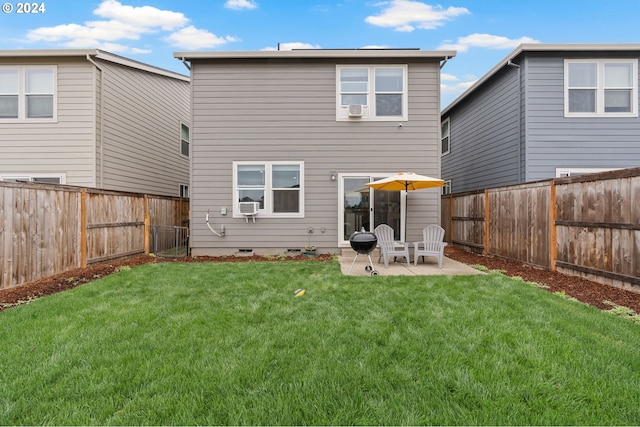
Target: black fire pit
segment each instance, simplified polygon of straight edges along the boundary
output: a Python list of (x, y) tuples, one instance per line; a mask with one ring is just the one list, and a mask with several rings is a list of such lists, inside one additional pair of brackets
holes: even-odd
[(356, 253), (356, 255), (349, 271), (350, 274), (359, 254), (367, 255), (369, 265), (365, 267), (365, 271), (371, 272), (371, 276), (378, 275), (378, 272), (374, 269), (370, 254), (374, 251), (377, 245), (377, 237), (373, 233), (364, 231), (364, 230), (354, 232), (350, 237), (349, 241), (352, 248)]

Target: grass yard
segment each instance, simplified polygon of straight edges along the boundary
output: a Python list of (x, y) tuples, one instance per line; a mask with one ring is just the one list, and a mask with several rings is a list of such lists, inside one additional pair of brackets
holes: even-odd
[[(337, 262), (310, 262), (192, 263), (158, 263), (125, 270), (67, 292), (56, 294), (0, 313), (0, 424), (5, 425), (574, 425), (637, 425), (640, 421), (640, 325), (544, 291), (521, 281), (496, 274), (481, 276), (368, 277), (342, 276)], [(293, 298), (293, 292), (299, 288), (307, 289), (304, 296)]]

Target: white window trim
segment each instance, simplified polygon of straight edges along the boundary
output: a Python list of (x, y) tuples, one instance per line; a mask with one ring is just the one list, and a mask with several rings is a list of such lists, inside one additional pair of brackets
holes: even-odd
[[(187, 159), (191, 157), (191, 129), (190, 125), (185, 122), (181, 121), (180, 123), (179, 130), (179, 150), (180, 154), (183, 158), (187, 158)], [(189, 133), (189, 140), (187, 141), (188, 147), (189, 155), (186, 155), (182, 153), (182, 140), (183, 142), (182, 133), (182, 127), (184, 126), (188, 129)]]
[[(357, 64), (351, 65), (336, 65), (336, 121), (345, 121), (349, 122), (366, 121), (408, 121), (408, 64), (381, 64), (377, 65)], [(382, 68), (403, 68), (402, 116), (375, 116), (375, 69), (380, 69)], [(340, 70), (346, 68), (364, 68), (368, 69), (368, 95), (367, 93), (368, 104), (363, 107), (363, 113), (362, 117), (354, 118), (348, 115), (349, 106), (341, 105)]]
[[(564, 117), (638, 117), (638, 59), (564, 59)], [(631, 112), (612, 112), (608, 113), (604, 112), (604, 95), (605, 91), (604, 82), (604, 64), (610, 64), (613, 63), (621, 63), (632, 64), (633, 69), (632, 84), (633, 82)], [(574, 63), (595, 63), (597, 67), (596, 107), (595, 113), (587, 112), (569, 112), (569, 88), (568, 84), (569, 78), (569, 64)]]
[[(190, 189), (188, 184), (179, 184), (179, 192), (178, 190), (179, 197), (188, 198), (189, 198), (189, 191)], [(182, 190), (186, 190), (186, 196), (182, 195), (185, 191)]]
[[(443, 121), (441, 123), (441, 131), (442, 133), (442, 128), (444, 124), (444, 123), (448, 123), (448, 135), (447, 135), (449, 139), (448, 146), (448, 150), (445, 152), (441, 152), (441, 156), (445, 156), (451, 152), (451, 126), (450, 117), (448, 117)], [(440, 150), (442, 150), (442, 142), (445, 136), (441, 134), (440, 137)]]
[[(258, 211), (258, 218), (304, 218), (304, 161), (233, 161), (233, 218), (245, 218), (245, 215), (239, 212), (239, 205), (238, 201), (239, 197), (237, 183), (237, 169), (239, 165), (265, 165), (265, 199), (264, 208)], [(300, 167), (299, 202), (300, 212), (273, 213), (273, 201), (270, 193), (272, 190), (271, 182), (272, 178), (271, 170), (273, 165), (296, 165)]]
[[(0, 69), (9, 69), (18, 70), (18, 118), (0, 118), (0, 123), (22, 123), (26, 122), (33, 123), (57, 123), (57, 101), (58, 97), (57, 76), (57, 65), (30, 65), (28, 66), (0, 66)], [(26, 118), (26, 90), (25, 71), (31, 69), (50, 69), (53, 73), (53, 110), (51, 118)]]
[(452, 194), (452, 182), (450, 178), (449, 180), (445, 180), (445, 184), (442, 188), (442, 195), (448, 195)]
[(41, 178), (58, 178), (61, 184), (66, 184), (66, 173), (18, 173), (12, 174), (8, 174), (0, 175), (0, 180), (15, 180), (22, 181), (35, 182), (34, 179)]
[(564, 168), (556, 168), (556, 178), (568, 177), (577, 174), (586, 174), (604, 172), (621, 169), (619, 168), (568, 168), (562, 167)]

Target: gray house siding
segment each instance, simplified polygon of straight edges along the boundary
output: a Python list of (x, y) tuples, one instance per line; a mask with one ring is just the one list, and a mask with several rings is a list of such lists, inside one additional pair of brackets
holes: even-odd
[[(527, 105), (527, 182), (552, 178), (556, 176), (556, 168), (626, 168), (640, 165), (640, 118), (564, 118), (564, 60), (568, 55), (557, 55), (528, 54)], [(573, 54), (570, 58), (639, 58), (633, 55), (591, 53), (579, 55)]]
[(98, 144), (99, 157), (102, 161), (100, 179), (102, 188), (168, 195), (178, 195), (179, 184), (189, 185), (189, 158), (181, 155), (180, 134), (180, 123), (189, 124), (189, 82), (152, 74), (144, 71), (111, 63), (107, 61), (98, 61), (102, 70), (101, 87), (101, 129), (102, 134)]
[(27, 67), (40, 66), (55, 67), (55, 107), (58, 113), (53, 121), (0, 119), (0, 178), (61, 176), (66, 184), (118, 190), (178, 196), (181, 184), (190, 184), (189, 158), (181, 155), (180, 124), (190, 125), (189, 82), (187, 77), (155, 68), (104, 52), (94, 50), (18, 51), (0, 51), (0, 67)]
[(450, 118), (450, 153), (442, 156), (442, 178), (451, 182), (453, 192), (463, 192), (483, 188), (501, 186), (519, 182), (522, 167), (521, 163), (520, 134), (524, 125), (518, 106), (521, 101), (519, 93), (518, 71), (514, 68), (507, 68), (497, 75), (489, 82), (447, 115), (443, 115), (442, 119)]
[(70, 58), (0, 58), (0, 65), (23, 66), (43, 65), (57, 67), (57, 121), (53, 122), (36, 123), (25, 121), (12, 123), (0, 121), (0, 176), (39, 174), (66, 174), (66, 183), (72, 185), (95, 186), (94, 120), (95, 110), (94, 81), (93, 66), (86, 61)]
[[(561, 45), (522, 45), (484, 76), (471, 89), (456, 100), (443, 111), (443, 119), (451, 117), (451, 153), (442, 157), (443, 178), (452, 180), (453, 193), (554, 178), (558, 169), (607, 169), (637, 167), (640, 163), (640, 117), (564, 117), (564, 59), (639, 59), (640, 45)], [(520, 94), (515, 93), (513, 77), (520, 73)], [(509, 63), (519, 65), (520, 68), (510, 67)], [(520, 104), (510, 101), (519, 98)], [(520, 162), (513, 158), (519, 154)]]
[[(193, 255), (234, 253), (241, 249), (252, 249), (258, 253), (281, 252), (289, 248), (300, 248), (309, 242), (308, 228), (313, 227), (311, 242), (324, 252), (338, 252), (342, 233), (338, 228), (339, 182), (329, 180), (329, 173), (392, 173), (409, 170), (428, 175), (439, 176), (439, 60), (408, 65), (409, 121), (400, 122), (336, 122), (336, 62), (315, 60), (214, 63), (203, 59), (192, 61), (192, 143), (191, 246)], [(232, 217), (234, 201), (232, 185), (233, 161), (288, 161), (304, 161), (304, 218), (268, 218), (257, 216), (255, 223)], [(417, 240), (423, 226), (439, 221), (439, 191), (423, 190), (409, 194), (409, 204), (407, 241)], [(206, 226), (205, 217), (208, 212), (214, 229), (226, 228), (226, 237), (216, 237)], [(221, 215), (221, 208), (227, 208), (227, 215)], [(377, 61), (386, 64), (392, 61)]]

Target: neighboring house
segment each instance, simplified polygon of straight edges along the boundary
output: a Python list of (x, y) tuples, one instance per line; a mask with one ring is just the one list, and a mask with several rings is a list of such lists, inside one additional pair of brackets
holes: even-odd
[(522, 44), (442, 112), (442, 178), (447, 180), (449, 190), (455, 193), (520, 183), (621, 168), (640, 166), (640, 119), (638, 115), (638, 59), (640, 55), (640, 44)]
[[(341, 248), (350, 248), (349, 236), (358, 229), (373, 230), (377, 224), (386, 223), (394, 227), (396, 239), (420, 240), (422, 227), (440, 221), (439, 189), (414, 191), (409, 194), (407, 221), (410, 229), (405, 230), (406, 199), (398, 192), (373, 191), (363, 184), (402, 171), (440, 177), (440, 66), (456, 52), (399, 50), (313, 50), (234, 52), (177, 52), (173, 55), (190, 66), (192, 86), (192, 145), (191, 246), (193, 255), (208, 255), (242, 253), (292, 253), (308, 245), (316, 246), (320, 252), (338, 253)], [(255, 206), (258, 215), (249, 215)]]
[(99, 50), (88, 50), (20, 50), (0, 51), (0, 180), (48, 182), (116, 190), (177, 196), (188, 194), (190, 146), (189, 77), (161, 69)]

